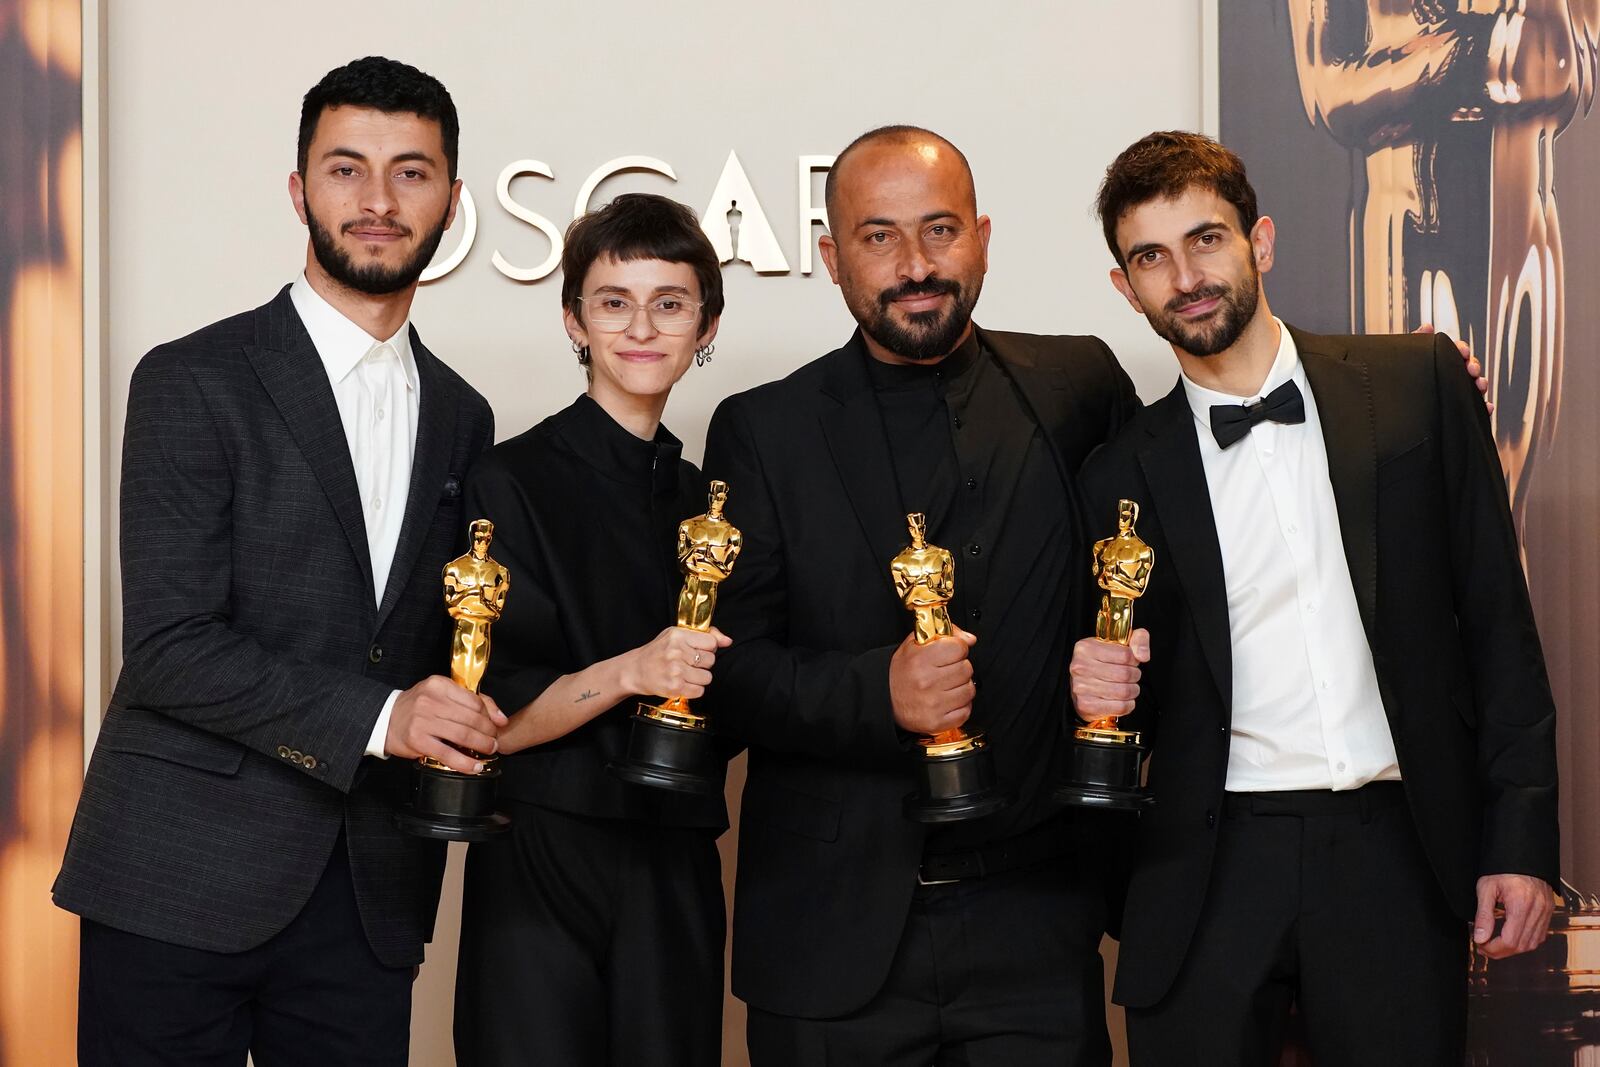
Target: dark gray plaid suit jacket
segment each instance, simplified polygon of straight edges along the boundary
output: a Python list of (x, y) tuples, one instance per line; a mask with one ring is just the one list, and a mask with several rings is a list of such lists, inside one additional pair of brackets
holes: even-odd
[(57, 905), (112, 927), (186, 946), (237, 952), (263, 943), (295, 917), (313, 890), (343, 827), (364, 929), (377, 956), (390, 967), (418, 963), (432, 928), (444, 858), (443, 845), (400, 834), (390, 819), (409, 776), (408, 762), (362, 756), (387, 694), (448, 668), (448, 619), (442, 602), (441, 569), (466, 543), (460, 488), (469, 465), (493, 442), (493, 416), (485, 400), (411, 335), (420, 384), (419, 424), (403, 528), (382, 603), (374, 605), (372, 572), (353, 464), (325, 369), (284, 288), (272, 302), (150, 351), (133, 375), (124, 442), (121, 507), (125, 662), (91, 762), (55, 893)]

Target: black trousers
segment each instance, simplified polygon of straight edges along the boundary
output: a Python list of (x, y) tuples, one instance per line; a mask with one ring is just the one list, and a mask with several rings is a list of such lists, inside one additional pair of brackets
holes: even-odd
[(248, 1051), (257, 1067), (306, 1064), (405, 1065), (409, 1050), (413, 967), (384, 967), (369, 947), (357, 909), (345, 841), (341, 833), (324, 874), (303, 910), (286, 928), (259, 947), (239, 953), (220, 953), (180, 946), (126, 932), (84, 919), (81, 924), (79, 999), (79, 1067), (151, 1065), (243, 1067)]
[(1228, 794), (1205, 905), (1172, 991), (1153, 1007), (1127, 1009), (1130, 1061), (1136, 1067), (1254, 1067), (1275, 1064), (1291, 1003), (1302, 1017), (1313, 1061), (1320, 1067), (1459, 1067), (1463, 1061), (1469, 947), (1467, 926), (1451, 912), (1422, 851), (1399, 783), (1377, 783), (1351, 793)]
[(714, 832), (581, 817), (527, 804), (501, 802), (514, 821), (508, 840), (472, 846), (467, 857), (454, 1027), (458, 1066), (547, 1064), (592, 1067), (713, 1067), (720, 1063), (725, 917)]
[(1105, 1067), (1112, 1061), (1104, 1014), (1102, 962), (1097, 950), (1105, 927), (1105, 894), (1097, 870), (1079, 870), (1072, 859), (1060, 859), (1025, 870), (919, 888), (885, 985), (866, 1006), (849, 1016), (832, 1019), (802, 1019), (749, 1009), (747, 1038), (753, 1067), (1045, 1067)]

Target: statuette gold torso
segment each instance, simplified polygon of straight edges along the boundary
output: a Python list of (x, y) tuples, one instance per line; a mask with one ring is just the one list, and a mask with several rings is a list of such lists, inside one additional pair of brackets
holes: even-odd
[(1127, 645), (1131, 635), (1133, 601), (1145, 593), (1154, 560), (1153, 549), (1139, 538), (1134, 528), (1139, 512), (1138, 503), (1124, 499), (1118, 502), (1118, 534), (1095, 542), (1091, 571), (1104, 594), (1096, 620), (1096, 638)]
[(472, 547), (469, 552), (447, 564), (443, 571), (444, 597), (448, 612), (455, 623), (450, 655), (452, 680), (472, 692), (478, 692), (490, 651), (490, 628), (503, 611), (509, 587), (509, 573), (506, 568), (488, 556), (488, 548), (493, 536), (494, 524), (485, 518), (470, 523)]
[(714, 479), (709, 486), (707, 513), (683, 521), (678, 527), (677, 558), (685, 579), (678, 601), (676, 625), (704, 632), (710, 628), (719, 584), (729, 576), (742, 547), (742, 533), (722, 515), (729, 489), (727, 483)]

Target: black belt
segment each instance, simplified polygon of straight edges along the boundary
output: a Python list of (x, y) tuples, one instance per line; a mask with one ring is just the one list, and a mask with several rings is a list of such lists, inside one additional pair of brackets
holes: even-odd
[(1310, 817), (1343, 814), (1359, 814), (1365, 822), (1373, 812), (1406, 804), (1403, 783), (1396, 781), (1371, 782), (1355, 790), (1307, 790), (1243, 792), (1226, 792), (1223, 807), (1224, 815), (1229, 818), (1276, 815)]
[(1069, 825), (1058, 817), (1015, 836), (971, 850), (924, 854), (917, 875), (917, 883), (923, 886), (945, 884), (973, 878), (979, 878), (1027, 867), (1066, 855), (1073, 847)]

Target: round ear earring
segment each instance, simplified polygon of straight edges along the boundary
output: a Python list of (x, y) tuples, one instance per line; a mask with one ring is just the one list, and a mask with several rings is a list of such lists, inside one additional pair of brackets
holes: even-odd
[(696, 350), (695, 354), (696, 366), (702, 366), (712, 361), (712, 354), (714, 351), (714, 344), (708, 344)]
[(590, 347), (574, 339), (571, 343), (572, 350), (577, 356), (580, 365), (588, 366), (591, 358)]

